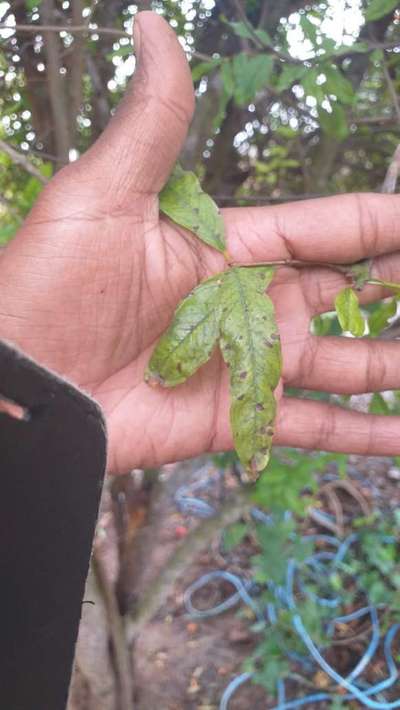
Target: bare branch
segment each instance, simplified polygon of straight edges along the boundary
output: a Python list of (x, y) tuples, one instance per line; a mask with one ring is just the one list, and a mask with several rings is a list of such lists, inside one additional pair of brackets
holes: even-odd
[[(80, 111), (83, 99), (83, 81), (85, 39), (83, 34), (78, 34), (74, 39), (71, 65), (70, 84), (69, 91), (71, 99), (70, 113), (71, 133), (72, 142), (73, 144), (77, 131), (77, 116)], [(83, 6), (82, 0), (72, 0), (72, 19), (75, 24), (79, 24), (82, 20)]]
[(385, 177), (381, 190), (381, 192), (386, 193), (393, 193), (395, 192), (398, 179), (400, 172), (400, 143), (396, 149), (393, 156)]
[[(46, 65), (46, 69), (55, 135), (55, 139), (57, 150), (57, 155), (62, 159), (63, 163), (67, 164), (69, 160), (69, 150), (71, 146), (68, 116), (65, 100), (65, 88), (63, 78), (60, 72), (61, 68), (59, 37), (52, 31), (45, 31), (43, 34), (44, 45), (47, 59)], [(40, 7), (41, 18), (46, 22), (50, 20), (54, 17), (55, 11), (54, 0), (42, 0)]]
[(38, 169), (32, 164), (26, 156), (18, 151), (13, 147), (1, 139), (0, 140), (0, 150), (7, 154), (11, 158), (14, 163), (23, 167), (26, 171), (39, 180), (42, 184), (46, 184), (48, 181), (46, 177), (42, 175)]
[(132, 671), (130, 654), (125, 632), (124, 621), (119, 612), (117, 601), (113, 586), (108, 577), (103, 563), (98, 552), (95, 548), (92, 558), (92, 567), (104, 600), (106, 610), (118, 679), (119, 689), (119, 698), (120, 702), (119, 706), (121, 710), (133, 710), (133, 694)]
[(22, 33), (30, 33), (41, 34), (45, 32), (58, 32), (65, 31), (71, 34), (77, 34), (81, 33), (86, 34), (108, 35), (118, 37), (126, 37), (132, 40), (132, 35), (129, 33), (118, 29), (101, 27), (95, 28), (89, 27), (86, 25), (68, 25), (40, 24), (36, 25), (32, 24), (19, 24), (11, 25), (4, 23), (0, 23), (0, 29), (13, 30)]
[(202, 549), (209, 545), (214, 536), (223, 528), (237, 521), (244, 513), (248, 511), (252, 504), (246, 490), (240, 490), (233, 499), (227, 500), (221, 507), (217, 516), (208, 519), (192, 530), (167, 561), (160, 573), (152, 582), (142, 596), (142, 600), (133, 615), (132, 622), (128, 627), (128, 633), (129, 639), (133, 639), (140, 633), (144, 626), (154, 615), (162, 605), (171, 591), (172, 587), (185, 568)]
[(385, 59), (383, 59), (383, 72), (392, 101), (393, 106), (399, 123), (400, 125), (400, 105), (399, 100), (394, 83), (390, 75)]

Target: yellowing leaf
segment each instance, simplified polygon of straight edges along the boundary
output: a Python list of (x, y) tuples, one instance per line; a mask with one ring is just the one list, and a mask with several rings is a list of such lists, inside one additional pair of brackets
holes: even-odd
[(255, 480), (268, 463), (274, 430), (276, 403), (273, 393), (279, 381), (281, 366), (280, 345), (272, 302), (264, 293), (273, 276), (273, 269), (269, 267), (235, 267), (226, 272), (220, 295), (221, 313), (220, 334), (220, 348), (230, 371), (231, 404), (230, 417), (235, 449), (250, 479)]
[(196, 175), (177, 166), (159, 196), (159, 206), (161, 211), (176, 223), (192, 231), (204, 242), (221, 252), (225, 252), (224, 223), (219, 210), (213, 199), (203, 191)]
[(182, 383), (210, 358), (218, 337), (219, 330), (218, 305), (219, 290), (222, 282), (220, 275), (210, 279), (199, 286), (184, 299), (177, 308), (173, 322), (159, 341), (153, 353), (145, 374), (146, 381), (150, 384), (160, 384), (166, 387), (171, 387)]
[(335, 300), (335, 306), (339, 322), (343, 330), (351, 333), (355, 336), (360, 336), (364, 335), (365, 325), (364, 319), (360, 310), (358, 299), (356, 294), (352, 288), (347, 287), (338, 294)]

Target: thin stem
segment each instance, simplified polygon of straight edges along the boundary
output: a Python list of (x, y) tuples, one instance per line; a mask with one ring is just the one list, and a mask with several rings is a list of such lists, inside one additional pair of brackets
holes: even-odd
[(229, 267), (249, 267), (247, 268), (262, 266), (267, 266), (276, 267), (283, 266), (295, 268), (309, 268), (313, 267), (324, 268), (329, 268), (345, 275), (349, 275), (350, 265), (338, 264), (323, 262), (312, 262), (293, 259), (281, 259), (283, 260), (265, 261), (254, 263), (248, 263), (230, 262)]
[(28, 158), (6, 142), (0, 139), (0, 150), (7, 154), (12, 160), (16, 164), (22, 166), (26, 171), (39, 180), (42, 184), (46, 184), (48, 182), (47, 178), (43, 176), (40, 172), (28, 159)]

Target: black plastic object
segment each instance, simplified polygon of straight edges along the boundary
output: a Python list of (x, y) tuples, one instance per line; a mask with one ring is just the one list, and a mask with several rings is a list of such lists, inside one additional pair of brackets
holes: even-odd
[(20, 406), (9, 405), (9, 413), (0, 412), (0, 710), (64, 710), (66, 706), (75, 646), (106, 461), (106, 439), (103, 418), (97, 405), (71, 385), (45, 370), (12, 348), (0, 342), (0, 399), (7, 400)]

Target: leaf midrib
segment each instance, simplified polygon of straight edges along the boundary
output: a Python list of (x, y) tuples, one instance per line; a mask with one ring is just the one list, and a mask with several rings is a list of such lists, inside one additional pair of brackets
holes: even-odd
[(253, 452), (255, 451), (256, 441), (256, 426), (257, 414), (256, 405), (259, 400), (259, 392), (256, 381), (256, 357), (254, 344), (251, 330), (249, 326), (249, 319), (250, 311), (246, 297), (246, 291), (243, 285), (238, 271), (234, 269), (231, 272), (236, 280), (238, 288), (239, 298), (245, 313), (245, 326), (248, 336), (249, 347), (252, 366), (252, 379), (254, 396), (253, 417), (252, 448)]

